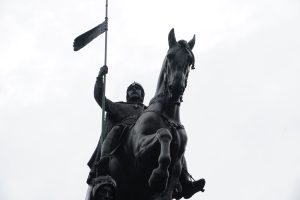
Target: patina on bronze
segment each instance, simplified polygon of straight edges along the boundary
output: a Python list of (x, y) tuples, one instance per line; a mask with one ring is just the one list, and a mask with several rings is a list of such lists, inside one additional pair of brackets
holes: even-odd
[[(129, 106), (128, 110), (124, 111), (127, 115), (122, 117), (118, 114), (109, 120), (113, 120), (116, 117), (122, 120), (131, 118), (127, 116), (137, 116), (129, 121), (132, 123), (123, 123), (114, 130), (115, 123), (107, 134), (108, 136), (112, 133), (117, 135), (117, 144), (109, 147), (108, 156), (103, 156), (104, 160), (95, 158), (90, 163), (90, 167), (95, 167), (95, 171), (99, 170), (99, 176), (94, 178), (90, 183), (93, 187), (92, 196), (92, 200), (102, 200), (106, 199), (125, 200), (167, 200), (185, 198), (189, 198), (195, 193), (199, 191), (204, 191), (205, 180), (201, 179), (197, 181), (190, 180), (185, 161), (184, 154), (187, 140), (187, 136), (183, 125), (181, 124), (179, 112), (183, 94), (187, 85), (187, 81), (190, 70), (194, 68), (194, 56), (192, 50), (195, 43), (195, 36), (188, 42), (181, 40), (177, 42), (175, 36), (173, 28), (169, 34), (169, 49), (165, 58), (163, 64), (158, 80), (156, 92), (147, 109), (142, 103), (142, 101), (136, 102), (137, 98), (134, 102), (127, 99), (127, 103), (118, 103), (123, 106)], [(113, 109), (107, 102), (105, 109)], [(134, 109), (133, 113), (129, 114), (131, 109)], [(99, 102), (100, 107), (103, 102)]]

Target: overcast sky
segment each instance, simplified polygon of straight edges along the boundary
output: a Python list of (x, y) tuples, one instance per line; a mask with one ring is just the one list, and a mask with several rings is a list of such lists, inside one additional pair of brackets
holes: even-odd
[[(190, 40), (196, 33), (196, 43), (194, 49), (196, 69), (191, 72), (181, 108), (181, 117), (189, 138), (186, 151), (186, 156), (189, 170), (195, 179), (204, 177), (207, 181), (206, 191), (195, 195), (191, 200), (300, 200), (300, 19), (300, 0), (254, 0), (248, 1), (226, 0), (211, 0), (207, 1), (191, 0), (153, 0), (149, 1), (137, 0), (109, 1), (109, 23), (107, 97), (114, 101), (125, 101), (125, 91), (128, 85), (134, 81), (141, 83), (146, 91), (145, 104), (153, 97), (160, 68), (168, 47), (167, 37), (170, 29), (174, 27), (177, 39)], [(87, 186), (85, 182), (89, 170), (86, 164), (96, 145), (100, 134), (101, 124), (101, 110), (93, 99), (94, 82), (100, 68), (103, 64), (104, 36), (100, 37), (78, 52), (72, 52), (72, 42), (75, 37), (95, 26), (103, 21), (105, 0), (31, 0), (27, 1), (15, 0), (0, 0), (0, 57), (0, 200), (39, 200), (56, 200), (61, 199), (84, 200)]]

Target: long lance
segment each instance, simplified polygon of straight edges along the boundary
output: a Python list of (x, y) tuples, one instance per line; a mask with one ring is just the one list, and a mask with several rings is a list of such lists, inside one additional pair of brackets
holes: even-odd
[[(78, 51), (79, 50), (85, 46), (98, 36), (102, 34), (103, 33), (105, 33), (105, 47), (104, 62), (104, 66), (107, 66), (107, 41), (108, 21), (108, 0), (106, 0), (105, 13), (105, 21), (100, 24), (92, 29), (82, 34), (76, 38), (75, 39), (73, 45), (74, 51)], [(106, 76), (105, 74), (103, 78), (103, 82), (102, 93), (103, 91), (102, 98), (102, 134), (104, 133), (105, 123), (105, 96), (106, 80)], [(100, 146), (102, 142), (103, 138), (100, 135), (100, 138), (98, 142), (96, 155), (96, 159), (98, 158), (101, 151), (101, 147)], [(96, 170), (96, 173), (98, 173), (98, 170)]]
[[(104, 133), (105, 123), (105, 97), (106, 81), (106, 74), (104, 74), (103, 81), (103, 87), (102, 104), (102, 134)], [(106, 67), (107, 63), (107, 30), (106, 28), (105, 35), (105, 47), (104, 64)], [(106, 12), (105, 21), (108, 22), (108, 5), (108, 0), (106, 0)], [(98, 158), (100, 152), (99, 148), (96, 155), (96, 158)], [(103, 138), (100, 137), (99, 142), (100, 143), (102, 143)], [(98, 144), (98, 149), (100, 146), (100, 144)], [(108, 25), (108, 23), (107, 22), (107, 27)]]
[[(78, 51), (89, 43), (94, 39), (100, 35), (105, 32), (105, 45), (104, 64), (106, 67), (107, 63), (107, 40), (108, 20), (108, 0), (106, 0), (106, 2), (105, 21), (100, 24), (92, 29), (84, 33), (79, 36), (74, 40), (73, 45), (74, 51)], [(106, 75), (104, 75), (103, 82), (102, 93), (103, 91), (102, 98), (102, 134), (101, 133), (97, 146), (95, 161), (96, 163), (98, 158), (101, 151), (101, 144), (103, 139), (101, 136), (104, 133), (105, 115), (105, 97), (106, 79)], [(87, 191), (86, 200), (90, 200), (91, 198), (92, 187), (90, 186), (89, 186)], [(96, 171), (96, 178), (99, 174), (97, 169)]]
[[(100, 136), (97, 147), (96, 157), (95, 157), (96, 159), (99, 158), (101, 151), (101, 144), (103, 140), (103, 135), (105, 127), (105, 98), (106, 80), (106, 74), (104, 74), (103, 79), (102, 96), (102, 133)], [(108, 0), (106, 0), (105, 11), (106, 14), (105, 15), (106, 26), (105, 37), (105, 45), (104, 62), (104, 66), (107, 66), (107, 39), (108, 17)], [(99, 175), (98, 172), (100, 170), (96, 170), (96, 177)], [(97, 163), (97, 160), (96, 161)]]

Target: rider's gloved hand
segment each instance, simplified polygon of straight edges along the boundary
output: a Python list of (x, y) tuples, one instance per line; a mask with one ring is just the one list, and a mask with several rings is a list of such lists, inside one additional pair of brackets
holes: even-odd
[(105, 65), (101, 67), (99, 72), (98, 76), (101, 77), (108, 73), (108, 67)]

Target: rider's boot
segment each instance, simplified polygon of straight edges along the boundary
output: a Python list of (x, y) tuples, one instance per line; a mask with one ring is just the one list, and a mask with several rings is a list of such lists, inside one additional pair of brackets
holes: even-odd
[(117, 186), (115, 181), (109, 174), (109, 163), (111, 156), (105, 156), (101, 157), (100, 161), (96, 163), (97, 175), (98, 175), (93, 181), (92, 198), (93, 196), (92, 200), (115, 200)]
[(102, 145), (101, 152), (101, 156), (100, 161), (96, 163), (97, 173), (98, 177), (94, 179), (94, 186), (92, 192), (94, 198), (92, 199), (103, 200), (113, 200), (115, 199), (116, 191), (116, 183), (114, 179), (109, 175), (109, 163), (111, 158), (111, 154), (112, 152), (115, 148), (117, 144), (119, 138), (117, 137), (119, 132), (119, 127), (114, 127), (109, 133), (105, 139)]

